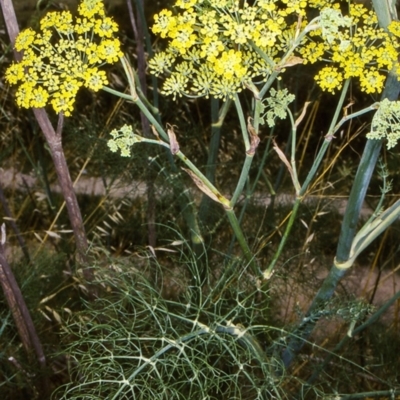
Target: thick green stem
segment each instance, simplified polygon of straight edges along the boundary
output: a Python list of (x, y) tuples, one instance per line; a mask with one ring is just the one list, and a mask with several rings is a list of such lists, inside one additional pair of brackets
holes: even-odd
[(380, 27), (386, 30), (388, 26), (392, 20), (397, 20), (396, 0), (372, 0), (373, 7), (377, 15)]
[[(313, 330), (319, 318), (315, 316), (317, 312), (323, 308), (325, 304), (332, 296), (339, 282), (344, 276), (351, 265), (347, 266), (343, 268), (350, 256), (351, 247), (355, 236), (358, 219), (368, 186), (378, 158), (382, 143), (380, 140), (367, 140), (366, 146), (356, 174), (355, 180), (349, 198), (343, 221), (336, 254), (335, 261), (331, 268), (329, 273), (315, 297), (303, 320), (297, 328), (287, 346), (282, 354), (282, 359), (285, 367), (288, 368), (296, 355), (301, 349)], [(394, 73), (390, 73), (388, 77), (382, 99), (386, 98), (393, 101), (397, 99), (400, 92), (400, 83)]]
[[(347, 272), (348, 268), (341, 267), (349, 258), (351, 254), (351, 248), (356, 232), (356, 227), (358, 220), (360, 211), (381, 147), (381, 141), (375, 140), (368, 140), (356, 174), (355, 181), (350, 194), (342, 225), (335, 261), (328, 275), (314, 299), (305, 317), (295, 331), (282, 354), (282, 358), (285, 368), (288, 368), (296, 355), (301, 349), (309, 337), (319, 319), (316, 313), (323, 308), (325, 304), (332, 296), (339, 282)], [(373, 0), (375, 10), (382, 27), (385, 29), (393, 17), (393, 2)], [(394, 70), (388, 76), (382, 98), (394, 101), (398, 98), (400, 91), (400, 83)]]
[(342, 263), (348, 260), (352, 243), (356, 232), (360, 211), (364, 201), (367, 189), (379, 155), (382, 144), (381, 140), (368, 140), (365, 147), (349, 197), (347, 206), (343, 221), (337, 249), (336, 258), (337, 263)]
[(254, 274), (259, 276), (260, 272), (256, 262), (253, 254), (249, 246), (238, 221), (233, 209), (225, 209), (226, 214), (228, 218), (234, 233), (242, 250), (247, 261), (252, 268)]

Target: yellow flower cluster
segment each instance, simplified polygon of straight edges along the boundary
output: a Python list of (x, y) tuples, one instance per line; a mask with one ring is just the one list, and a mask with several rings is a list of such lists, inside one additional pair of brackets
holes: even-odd
[[(378, 22), (374, 12), (366, 8), (361, 4), (350, 4), (348, 17), (343, 17), (339, 9), (326, 9), (321, 12), (320, 24), (321, 29), (312, 32), (308, 38), (308, 43), (298, 50), (306, 62), (314, 63), (320, 60), (329, 60), (331, 64), (322, 68), (314, 78), (322, 89), (332, 92), (341, 88), (344, 81), (349, 78), (359, 79), (361, 90), (367, 93), (379, 93), (383, 90), (385, 78), (384, 70), (391, 70), (397, 61), (399, 45), (390, 35), (378, 27)], [(394, 36), (400, 37), (399, 22), (393, 22), (388, 29)]]
[(333, 0), (261, 0), (254, 1), (226, 0), (176, 0), (174, 9), (178, 10), (175, 14), (170, 10), (164, 9), (154, 17), (155, 22), (152, 28), (153, 32), (168, 40), (168, 46), (165, 51), (157, 53), (149, 62), (150, 72), (157, 76), (163, 73), (169, 73), (163, 87), (163, 94), (178, 96), (210, 96), (226, 99), (241, 91), (247, 82), (265, 81), (276, 68), (286, 53), (291, 50), (297, 34), (298, 17), (301, 16), (303, 27), (307, 24), (306, 8), (312, 7), (320, 9), (332, 4)]
[(80, 87), (84, 86), (96, 92), (108, 83), (105, 72), (99, 69), (104, 63), (116, 63), (122, 55), (120, 41), (113, 36), (118, 30), (117, 24), (110, 18), (105, 16), (105, 9), (102, 0), (83, 0), (78, 7), (78, 16), (75, 21), (69, 11), (53, 12), (48, 13), (40, 22), (40, 32), (36, 32), (29, 28), (21, 32), (16, 39), (15, 48), (19, 51), (23, 51), (23, 57), (21, 62), (12, 64), (6, 71), (6, 79), (11, 84), (19, 84), (16, 96), (18, 106), (26, 108), (41, 108), (50, 103), (57, 114), (63, 112), (68, 117), (73, 109), (76, 95)]
[[(152, 31), (168, 41), (166, 50), (158, 53), (149, 61), (150, 71), (157, 76), (164, 73), (168, 75), (162, 89), (162, 94), (177, 96), (210, 96), (226, 99), (241, 91), (247, 84), (266, 81), (273, 71), (281, 71), (289, 54), (295, 50), (302, 56), (303, 63), (328, 62), (327, 66), (321, 69), (315, 78), (322, 89), (332, 92), (341, 88), (346, 78), (358, 78), (362, 92), (375, 93), (382, 91), (385, 77), (381, 70), (390, 70), (396, 61), (399, 47), (389, 34), (378, 28), (376, 15), (362, 5), (350, 3), (348, 16), (342, 16), (339, 3), (329, 0), (175, 0), (174, 12), (166, 9), (155, 15)], [(307, 19), (308, 11), (314, 7), (321, 15), (310, 23)], [(391, 31), (392, 35), (400, 37), (400, 26), (394, 21)], [(308, 36), (300, 33), (308, 25)]]

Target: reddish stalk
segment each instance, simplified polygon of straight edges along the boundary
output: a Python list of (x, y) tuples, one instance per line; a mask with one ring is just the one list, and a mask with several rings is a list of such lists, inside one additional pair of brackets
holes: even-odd
[[(49, 146), (51, 154), (59, 182), (66, 205), (76, 242), (78, 264), (84, 266), (88, 264), (88, 259), (87, 255), (88, 245), (86, 234), (80, 210), (74, 190), (68, 167), (62, 145), (62, 139), (63, 115), (59, 115), (57, 131), (55, 131), (45, 110), (46, 109), (34, 109), (34, 114)], [(0, 0), (2, 10), (6, 27), (10, 40), (11, 44), (14, 44), (19, 30), (14, 8), (11, 0)], [(93, 280), (93, 274), (90, 269), (84, 268), (83, 271), (85, 278), (89, 281)], [(21, 60), (21, 54), (14, 49), (14, 56), (17, 61)]]
[[(5, 224), (2, 224), (1, 228), (0, 251), (0, 281), (5, 297), (14, 320), (23, 345), (29, 356), (33, 350), (36, 355), (36, 357), (42, 371), (46, 369), (46, 359), (41, 342), (38, 336), (30, 314), (23, 296), (11, 268), (8, 263), (5, 256), (5, 245), (6, 239)], [(43, 386), (41, 387), (42, 395), (47, 392), (48, 384), (47, 380), (44, 376)]]

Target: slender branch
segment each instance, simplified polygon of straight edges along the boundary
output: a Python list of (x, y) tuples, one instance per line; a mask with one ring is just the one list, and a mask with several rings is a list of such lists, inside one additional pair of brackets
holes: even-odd
[(319, 168), (328, 148), (332, 141), (334, 133), (336, 132), (337, 122), (345, 100), (347, 95), (348, 90), (350, 83), (350, 79), (347, 79), (344, 84), (338, 104), (336, 108), (334, 116), (332, 120), (327, 134), (314, 162), (300, 190), (299, 196), (303, 196), (308, 189), (310, 183), (314, 178)]
[(279, 246), (270, 263), (263, 273), (263, 277), (267, 280), (271, 277), (276, 264), (280, 257), (288, 239), (295, 220), (297, 216), (297, 212), (305, 194), (311, 182), (315, 176), (330, 144), (333, 136), (339, 115), (344, 103), (349, 85), (350, 80), (347, 80), (343, 87), (339, 101), (337, 105), (333, 119), (332, 119), (330, 127), (322, 145), (304, 182), (297, 194), (297, 196), (291, 212), (290, 218), (286, 226), (284, 234), (281, 239)]

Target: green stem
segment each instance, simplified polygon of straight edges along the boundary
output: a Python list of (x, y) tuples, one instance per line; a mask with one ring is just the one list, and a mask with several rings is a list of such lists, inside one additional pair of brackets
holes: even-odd
[(377, 15), (379, 24), (381, 28), (387, 30), (387, 26), (389, 25), (392, 20), (397, 20), (396, 0), (372, 0), (373, 7)]
[(347, 261), (350, 255), (350, 251), (354, 237), (356, 233), (357, 225), (361, 208), (363, 204), (367, 189), (379, 155), (382, 143), (382, 140), (368, 140), (365, 147), (354, 181), (349, 197), (348, 202), (342, 224), (341, 232), (337, 249), (336, 260), (339, 264)]
[[(350, 79), (346, 80), (342, 90), (341, 96), (337, 105), (333, 119), (332, 119), (328, 133), (325, 137), (324, 141), (312, 166), (308, 174), (304, 183), (298, 193), (290, 217), (279, 245), (267, 269), (264, 270), (263, 275), (265, 279), (269, 279), (272, 275), (273, 271), (290, 235), (290, 233), (297, 215), (297, 212), (310, 183), (314, 177), (317, 171), (332, 140), (334, 131), (341, 111), (345, 100), (350, 81)], [(292, 155), (293, 153), (293, 142), (292, 144)], [(295, 143), (294, 148), (295, 150)]]
[(108, 87), (103, 87), (102, 89), (107, 92), (121, 98), (131, 101), (136, 104), (154, 126), (159, 134), (169, 143), (168, 135), (167, 134), (158, 121), (138, 96), (135, 100), (132, 95), (120, 92), (115, 90)]
[[(246, 152), (246, 156), (239, 179), (231, 200), (231, 206), (234, 207), (237, 201), (243, 190), (245, 184), (248, 178), (250, 169), (253, 161), (256, 148), (252, 149), (249, 139), (249, 135), (245, 121), (243, 112), (237, 95), (236, 94), (235, 102), (240, 122), (243, 138), (245, 144)], [(253, 128), (256, 135), (258, 135), (259, 123), (262, 105), (261, 101), (257, 98), (256, 100), (253, 121), (254, 125)]]
[(283, 235), (279, 244), (278, 248), (273, 257), (267, 269), (264, 270), (263, 275), (263, 279), (268, 280), (272, 276), (273, 270), (285, 246), (297, 216), (297, 212), (302, 201), (301, 197), (297, 197), (293, 206), (289, 220), (287, 224)]
[[(195, 183), (202, 191), (204, 187), (210, 191), (215, 199), (223, 205), (234, 232), (248, 262), (252, 264), (255, 270), (257, 269), (254, 259), (235, 215), (230, 201), (219, 192), (218, 190), (194, 164), (179, 150), (175, 155), (186, 165), (199, 181)], [(135, 77), (132, 68), (124, 57), (120, 59), (123, 66), (129, 83), (131, 95), (129, 100), (136, 104), (153, 125), (157, 131), (166, 142), (141, 137), (135, 134), (138, 142), (144, 142), (161, 145), (169, 148), (169, 143), (170, 143), (168, 135), (146, 106), (141, 100), (137, 93), (137, 89), (135, 83)], [(121, 93), (109, 88), (105, 87), (103, 89), (113, 94), (119, 96), (123, 94)], [(242, 118), (244, 122), (244, 116), (242, 111)], [(126, 98), (125, 95), (120, 97)], [(237, 102), (240, 107), (239, 100)]]
[(251, 165), (254, 158), (254, 154), (246, 154), (246, 157), (242, 168), (240, 177), (237, 185), (233, 195), (231, 199), (231, 204), (233, 208), (235, 206), (237, 201), (243, 190), (245, 184), (248, 177)]
[[(337, 248), (335, 260), (328, 275), (321, 286), (306, 314), (306, 317), (296, 330), (291, 338), (282, 354), (282, 359), (285, 367), (288, 368), (296, 355), (301, 349), (313, 330), (319, 318), (311, 318), (319, 310), (324, 307), (324, 305), (332, 296), (335, 291), (338, 284), (352, 264), (345, 265), (351, 256), (351, 249), (355, 235), (360, 212), (382, 144), (382, 140), (367, 140), (367, 142), (362, 156), (351, 191), (342, 224), (341, 232)], [(382, 99), (387, 98), (392, 101), (397, 99), (400, 92), (400, 84), (395, 73), (391, 72), (388, 77), (382, 97)]]
[(313, 20), (307, 25), (303, 31), (298, 34), (291, 48), (287, 50), (286, 54), (282, 58), (279, 64), (275, 64), (274, 61), (251, 41), (250, 44), (253, 48), (271, 67), (272, 71), (266, 83), (260, 91), (258, 96), (262, 99), (265, 94), (277, 77), (285, 67), (290, 67), (290, 58), (295, 50), (301, 43), (304, 37), (311, 31), (319, 28), (319, 25), (316, 23), (319, 21), (319, 17)]
[(234, 100), (235, 105), (239, 119), (242, 135), (243, 141), (245, 145), (245, 149), (247, 152), (250, 148), (250, 143), (247, 130), (246, 122), (243, 111), (238, 94), (236, 94)]
[[(205, 174), (206, 178), (213, 184), (215, 184), (215, 179), (218, 155), (221, 137), (221, 128), (231, 104), (231, 100), (225, 101), (220, 110), (219, 107), (219, 100), (212, 98), (211, 101), (211, 135)], [(201, 201), (198, 218), (201, 226), (205, 226), (214, 222), (213, 219), (213, 215), (210, 211), (212, 201), (208, 196), (204, 195)]]
[[(382, 140), (367, 140), (366, 146), (363, 153), (350, 194), (343, 221), (336, 254), (335, 260), (329, 273), (315, 297), (306, 314), (306, 316), (295, 331), (282, 354), (282, 358), (285, 368), (288, 368), (296, 355), (301, 349), (309, 337), (319, 319), (320, 318), (311, 318), (319, 309), (323, 309), (324, 305), (332, 296), (338, 284), (345, 274), (351, 265), (347, 266), (346, 263), (351, 255), (351, 249), (355, 235), (360, 212), (366, 193), (382, 144)], [(382, 100), (387, 99), (391, 101), (397, 101), (400, 91), (400, 84), (395, 69), (389, 73), (382, 96)], [(389, 8), (389, 4), (385, 2), (374, 0), (374, 7), (382, 27), (385, 29), (390, 22), (392, 10)], [(344, 269), (341, 265), (345, 265)]]
[(258, 276), (260, 272), (254, 257), (250, 248), (245, 238), (242, 230), (233, 209), (225, 209), (228, 218), (235, 235), (247, 261), (252, 268), (254, 274)]
[(350, 79), (347, 79), (344, 84), (338, 104), (336, 108), (334, 116), (331, 122), (330, 127), (322, 145), (312, 166), (300, 190), (299, 195), (302, 196), (305, 194), (308, 189), (310, 183), (313, 179), (318, 169), (333, 138), (336, 128), (337, 122), (345, 100), (350, 83)]
[(133, 101), (131, 95), (126, 93), (123, 93), (113, 89), (106, 86), (105, 86), (101, 89), (107, 92), (123, 99), (130, 100), (128, 101)]

